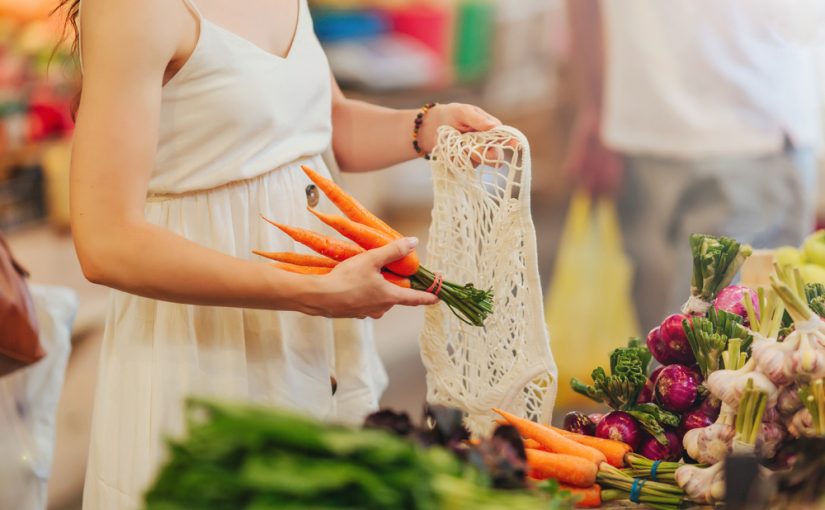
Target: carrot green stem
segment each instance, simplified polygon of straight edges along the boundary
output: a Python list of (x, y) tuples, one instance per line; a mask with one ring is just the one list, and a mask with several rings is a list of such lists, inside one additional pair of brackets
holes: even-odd
[[(485, 290), (478, 289), (469, 284), (463, 286), (447, 281), (443, 281), (438, 296), (448, 307), (457, 318), (469, 325), (482, 327), (486, 318), (493, 312), (492, 299), (493, 295), (491, 290)], [(419, 290), (428, 290), (435, 292), (434, 286), (436, 279), (436, 275), (424, 267), (419, 267), (418, 272), (411, 277), (412, 288)]]

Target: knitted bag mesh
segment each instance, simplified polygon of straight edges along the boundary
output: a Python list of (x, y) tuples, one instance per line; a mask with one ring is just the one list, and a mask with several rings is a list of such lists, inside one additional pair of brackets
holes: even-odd
[(487, 132), (462, 134), (450, 127), (441, 127), (433, 154), (432, 167), (434, 190), (434, 206), (427, 248), (429, 268), (458, 283), (471, 282), (480, 288), (493, 289), (494, 310), (482, 327), (469, 326), (458, 319), (442, 304), (428, 308), (420, 340), (422, 359), (427, 370), (428, 402), (458, 407), (466, 413), (466, 424), (474, 435), (488, 434), (494, 426), (493, 406), (546, 423), (551, 419), (557, 385), (557, 372), (544, 319), (541, 289), (538, 273), (535, 232), (530, 212), (530, 189), (531, 167), (529, 146), (524, 134), (506, 126)]

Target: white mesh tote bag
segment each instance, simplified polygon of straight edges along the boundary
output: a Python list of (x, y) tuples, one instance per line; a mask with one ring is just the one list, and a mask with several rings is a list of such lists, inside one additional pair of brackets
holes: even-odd
[(428, 308), (420, 341), (423, 361), (427, 370), (428, 402), (458, 407), (466, 412), (466, 424), (473, 434), (488, 434), (494, 425), (492, 406), (547, 423), (551, 418), (557, 388), (556, 369), (543, 316), (543, 303), (538, 273), (535, 232), (530, 212), (530, 190), (531, 168), (529, 144), (522, 133), (506, 126), (487, 132), (462, 134), (450, 127), (442, 127), (433, 154), (432, 167), (434, 190), (434, 205), (427, 249), (428, 267), (458, 282), (474, 282), (475, 286), (493, 291), (493, 311), (482, 328), (469, 325), (456, 318), (443, 303)]

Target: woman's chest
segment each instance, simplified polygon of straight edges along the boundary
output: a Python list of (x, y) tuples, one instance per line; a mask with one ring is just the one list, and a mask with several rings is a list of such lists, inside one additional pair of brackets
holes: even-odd
[(212, 23), (242, 38), (261, 49), (281, 58), (288, 56), (301, 28), (305, 0), (234, 0), (230, 2), (223, 0), (198, 0), (198, 7), (203, 17)]

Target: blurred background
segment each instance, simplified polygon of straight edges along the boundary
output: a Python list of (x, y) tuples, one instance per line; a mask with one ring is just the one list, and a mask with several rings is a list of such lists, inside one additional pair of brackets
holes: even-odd
[[(417, 108), (430, 101), (474, 103), (525, 133), (531, 143), (533, 163), (533, 215), (536, 228), (542, 281), (550, 286), (573, 185), (562, 170), (575, 117), (576, 101), (569, 28), (563, 0), (450, 0), (428, 1), (382, 0), (310, 0), (316, 31), (329, 56), (332, 69), (348, 96), (392, 107)], [(0, 230), (7, 236), (17, 257), (30, 271), (34, 282), (67, 286), (78, 292), (81, 307), (75, 324), (73, 348), (58, 413), (56, 457), (49, 492), (51, 509), (78, 510), (86, 458), (97, 357), (108, 291), (84, 281), (74, 252), (68, 222), (68, 169), (72, 127), (70, 111), (79, 72), (63, 46), (56, 46), (62, 29), (60, 20), (48, 18), (54, 0), (0, 0)], [(403, 231), (426, 239), (432, 197), (427, 164), (422, 159), (369, 176), (344, 176), (347, 186), (366, 204)], [(423, 315), (420, 310), (395, 310), (376, 323), (378, 344), (392, 379), (383, 404), (419, 414), (426, 391), (417, 343)], [(595, 353), (585, 351), (592, 369)], [(812, 54), (821, 70), (825, 59)], [(557, 353), (556, 362), (562, 366), (568, 361)]]

